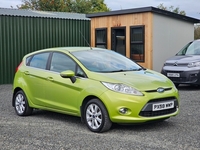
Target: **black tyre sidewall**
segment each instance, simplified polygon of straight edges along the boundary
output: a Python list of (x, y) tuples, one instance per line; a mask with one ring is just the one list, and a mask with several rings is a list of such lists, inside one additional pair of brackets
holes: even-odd
[[(103, 104), (100, 100), (96, 99), (93, 99), (91, 100), (85, 105), (84, 112), (84, 120), (88, 128), (93, 132), (101, 132), (102, 129), (105, 123), (105, 113), (108, 113), (103, 111), (106, 110), (105, 106)], [(93, 129), (89, 126), (87, 121), (86, 118), (86, 113), (87, 109), (90, 104), (94, 104), (98, 106), (100, 108), (102, 115), (102, 122), (99, 128), (97, 129)]]
[[(15, 110), (17, 114), (17, 115), (22, 116), (26, 116), (31, 114), (32, 112), (32, 108), (30, 108), (25, 94), (22, 90), (21, 90), (17, 92), (14, 97), (14, 104)], [(16, 109), (16, 98), (18, 94), (19, 96), (19, 94), (23, 95), (25, 103), (25, 109), (23, 113), (19, 113)]]

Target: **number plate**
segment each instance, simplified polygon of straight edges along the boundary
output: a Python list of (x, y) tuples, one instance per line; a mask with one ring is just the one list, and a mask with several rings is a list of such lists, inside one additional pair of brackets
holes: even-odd
[(180, 74), (178, 73), (167, 73), (167, 76), (170, 77), (180, 77)]
[(157, 103), (152, 105), (152, 110), (155, 111), (163, 110), (167, 109), (174, 108), (174, 101), (169, 101), (171, 102)]

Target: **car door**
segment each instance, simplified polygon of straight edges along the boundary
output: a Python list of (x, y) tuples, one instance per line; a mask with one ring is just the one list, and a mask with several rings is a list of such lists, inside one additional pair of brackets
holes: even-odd
[(85, 83), (87, 79), (85, 78), (77, 78), (76, 82), (74, 83), (68, 78), (63, 78), (60, 76), (60, 72), (68, 70), (72, 70), (72, 71), (76, 72), (78, 66), (75, 61), (73, 61), (70, 57), (63, 53), (54, 52), (52, 55), (52, 59), (50, 63), (50, 70), (47, 77), (47, 81), (45, 89), (45, 95), (47, 102), (46, 101), (46, 106), (51, 108), (55, 110), (64, 111), (69, 113), (76, 114), (79, 110), (79, 106), (77, 106), (77, 97), (79, 97), (82, 90), (84, 89)]
[(39, 53), (31, 56), (26, 59), (26, 66), (24, 72), (24, 78), (26, 85), (25, 84), (27, 90), (29, 99), (33, 104), (37, 105), (41, 105), (41, 102), (43, 102), (45, 98), (45, 92), (44, 88), (46, 80), (46, 74), (45, 76), (46, 71), (47, 63), (50, 53), (48, 52), (44, 52), (46, 53)]

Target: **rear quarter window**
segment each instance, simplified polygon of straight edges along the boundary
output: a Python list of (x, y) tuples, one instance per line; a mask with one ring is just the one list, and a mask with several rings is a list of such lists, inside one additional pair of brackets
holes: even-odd
[(48, 59), (49, 55), (49, 53), (39, 53), (41, 54), (37, 54), (31, 57), (31, 61), (29, 56), (26, 61), (28, 65), (29, 66), (42, 69), (46, 69)]

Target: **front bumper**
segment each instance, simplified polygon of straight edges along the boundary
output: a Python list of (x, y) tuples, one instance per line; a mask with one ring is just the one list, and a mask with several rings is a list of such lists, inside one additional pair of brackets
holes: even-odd
[[(186, 69), (184, 70), (162, 70), (162, 72), (161, 73), (168, 77), (173, 83), (178, 84), (195, 84), (200, 85), (200, 70), (196, 70)], [(180, 77), (171, 77), (167, 76), (167, 73), (179, 73), (180, 75)]]
[[(176, 88), (172, 88), (171, 90), (163, 92), (164, 93), (152, 92), (143, 92), (144, 96), (136, 96), (117, 93), (112, 91), (108, 91), (106, 92), (101, 96), (102, 100), (106, 107), (108, 111), (110, 118), (111, 121), (115, 123), (145, 123), (145, 122), (158, 120), (168, 118), (172, 116), (176, 116), (179, 112), (179, 94)], [(173, 101), (174, 103), (174, 107), (169, 109), (161, 110), (157, 111), (153, 111), (152, 105), (161, 103), (166, 102), (171, 102)], [(124, 114), (120, 113), (120, 111), (118, 111), (122, 108), (126, 108), (128, 113)]]

